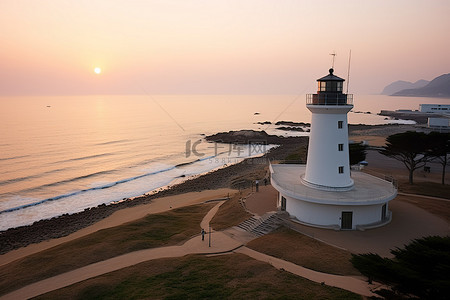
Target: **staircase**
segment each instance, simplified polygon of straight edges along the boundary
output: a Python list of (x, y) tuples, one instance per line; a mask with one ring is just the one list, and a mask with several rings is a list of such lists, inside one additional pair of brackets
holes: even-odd
[(273, 212), (271, 213), (267, 213), (260, 217), (258, 216), (253, 216), (240, 224), (237, 227), (243, 230), (251, 233), (257, 236), (262, 236), (271, 232), (281, 226), (282, 220), (278, 213)]

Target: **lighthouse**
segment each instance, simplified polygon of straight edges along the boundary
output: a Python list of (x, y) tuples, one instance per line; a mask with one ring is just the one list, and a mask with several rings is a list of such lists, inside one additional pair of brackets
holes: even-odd
[(318, 89), (316, 94), (307, 94), (306, 107), (312, 112), (311, 126), (306, 171), (302, 179), (304, 184), (315, 188), (322, 189), (346, 190), (351, 189), (353, 185), (353, 181), (350, 176), (349, 152), (348, 147), (348, 134), (347, 113), (353, 108), (352, 95), (343, 94), (343, 79), (333, 74), (334, 70), (330, 69), (328, 75), (317, 80), (318, 84)]
[(277, 206), (279, 211), (287, 212), (293, 222), (315, 227), (338, 230), (364, 230), (382, 226), (390, 222), (393, 214), (389, 211), (389, 201), (395, 198), (397, 194), (397, 189), (393, 181), (382, 179), (357, 170), (351, 170), (349, 161), (347, 113), (353, 108), (353, 95), (343, 93), (343, 84), (345, 80), (335, 75), (334, 70), (330, 69), (329, 74), (317, 80), (318, 84), (317, 93), (306, 95), (306, 107), (312, 112), (308, 152), (306, 165), (298, 164), (270, 164), (271, 184), (278, 192)]

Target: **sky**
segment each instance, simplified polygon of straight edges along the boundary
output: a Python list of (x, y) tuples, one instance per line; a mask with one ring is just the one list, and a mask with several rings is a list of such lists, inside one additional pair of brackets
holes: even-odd
[[(316, 92), (316, 79), (326, 75), (332, 64), (331, 53), (335, 53), (334, 74), (347, 79), (349, 55), (351, 49), (349, 93), (370, 94), (380, 93), (384, 86), (396, 80), (416, 81), (420, 79), (430, 80), (444, 73), (450, 73), (450, 0), (380, 0), (376, 1), (342, 0), (301, 1), (297, 0), (141, 0), (78, 0), (74, 1), (54, 0), (25, 1), (19, 0), (0, 0), (0, 95), (152, 94), (303, 94)], [(101, 73), (94, 72), (94, 68), (101, 68)]]

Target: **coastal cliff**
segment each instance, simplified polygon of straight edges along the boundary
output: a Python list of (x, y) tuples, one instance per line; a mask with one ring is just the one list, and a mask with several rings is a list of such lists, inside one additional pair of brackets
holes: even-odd
[(394, 93), (390, 96), (397, 96), (420, 97), (433, 97), (450, 98), (450, 73), (447, 74), (444, 74), (437, 77), (430, 82), (426, 85), (422, 87), (418, 88), (412, 88), (404, 89)]

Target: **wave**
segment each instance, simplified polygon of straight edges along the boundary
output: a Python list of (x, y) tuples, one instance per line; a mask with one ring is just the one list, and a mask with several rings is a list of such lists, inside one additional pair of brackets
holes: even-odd
[(216, 157), (214, 156), (209, 156), (201, 159), (197, 159), (189, 162), (180, 163), (175, 166), (175, 167), (180, 168), (178, 167), (183, 167), (194, 164), (194, 163), (202, 161)]
[(85, 160), (89, 159), (102, 157), (114, 155), (116, 153), (101, 153), (103, 154), (98, 154), (73, 158), (61, 161), (53, 162), (53, 164), (62, 163), (77, 161)]
[[(185, 152), (177, 152), (170, 155), (166, 155), (155, 158), (148, 158), (141, 160), (135, 162), (125, 167), (125, 168), (130, 169), (147, 165), (153, 163), (172, 161), (177, 160), (181, 155), (181, 157), (185, 155)], [(207, 157), (202, 159), (198, 159), (186, 162), (180, 163), (175, 165), (176, 168), (181, 167), (189, 165), (203, 160), (208, 159), (215, 157), (216, 156), (209, 156)], [(148, 155), (144, 153), (141, 156), (147, 157)], [(216, 155), (220, 155), (227, 152), (222, 152), (224, 153), (219, 153)]]
[[(209, 156), (204, 158), (182, 163), (155, 171), (150, 172), (135, 176), (109, 183), (98, 186), (72, 192), (26, 204), (10, 208), (0, 211), (0, 214), (7, 213), (31, 207), (40, 205), (45, 203), (62, 199), (70, 197), (91, 191), (106, 189), (125, 183), (145, 177), (162, 173), (178, 168), (181, 168), (208, 159), (216, 157), (214, 156)], [(48, 184), (42, 185), (38, 187), (25, 190), (22, 192), (31, 192), (37, 189), (40, 189), (45, 187), (49, 187), (78, 180), (100, 175), (111, 173), (113, 170), (103, 171), (85, 175)], [(183, 177), (182, 175), (176, 177)]]
[(40, 185), (40, 186), (22, 190), (22, 192), (31, 192), (42, 189), (43, 188), (50, 187), (54, 187), (63, 184), (73, 182), (84, 179), (101, 175), (105, 175), (110, 174), (116, 171), (117, 170), (104, 170), (106, 171), (101, 171), (85, 175), (62, 180), (46, 184)]
[(4, 161), (18, 159), (28, 157), (31, 155), (19, 155), (21, 156), (17, 156), (2, 158), (0, 158), (0, 161)]
[(57, 172), (65, 171), (72, 168), (58, 168), (60, 169), (56, 169), (43, 172), (37, 174), (20, 177), (12, 178), (13, 179), (8, 179), (1, 181), (0, 182), (0, 186), (6, 185), (19, 182), (25, 181), (37, 178), (41, 178), (43, 176), (50, 174), (59, 173)]
[[(72, 192), (45, 199), (35, 202), (15, 207), (7, 209), (0, 211), (0, 214), (19, 210), (34, 206), (40, 205), (44, 203), (53, 201), (73, 196), (91, 191), (105, 189), (110, 188), (117, 185), (128, 182), (148, 176), (153, 175), (171, 170), (175, 168), (174, 166), (168, 168), (148, 173), (132, 177), (95, 187), (90, 188)], [(84, 176), (77, 178), (82, 178), (92, 176), (92, 174)], [(56, 184), (56, 183), (45, 185), (40, 187), (48, 186)], [(64, 182), (68, 182), (72, 180), (66, 180), (58, 183)], [(97, 173), (102, 173), (101, 171)]]
[[(183, 169), (188, 166), (208, 160), (213, 159), (221, 155), (229, 153), (229, 151), (224, 151), (211, 155), (203, 157), (190, 161), (180, 163), (154, 171), (150, 171), (143, 174), (108, 183), (97, 186), (75, 191), (48, 198), (6, 209), (0, 211), (0, 214), (8, 213), (32, 207), (39, 206), (39, 205), (58, 200), (98, 190), (108, 189), (113, 187), (149, 176), (167, 172), (176, 169)], [(96, 176), (107, 174), (118, 171), (115, 169), (113, 170), (107, 170), (93, 173), (69, 179), (67, 179), (31, 188), (26, 190), (22, 190), (22, 192), (32, 192), (43, 188), (56, 186), (61, 184), (73, 182), (78, 180)], [(186, 173), (172, 177), (173, 179), (186, 177)], [(203, 168), (190, 174), (191, 175), (200, 174), (206, 170), (199, 171)]]
[(94, 144), (94, 146), (110, 145), (114, 144), (118, 144), (128, 142), (131, 140), (127, 139), (122, 139), (124, 140), (119, 140), (103, 142)]

